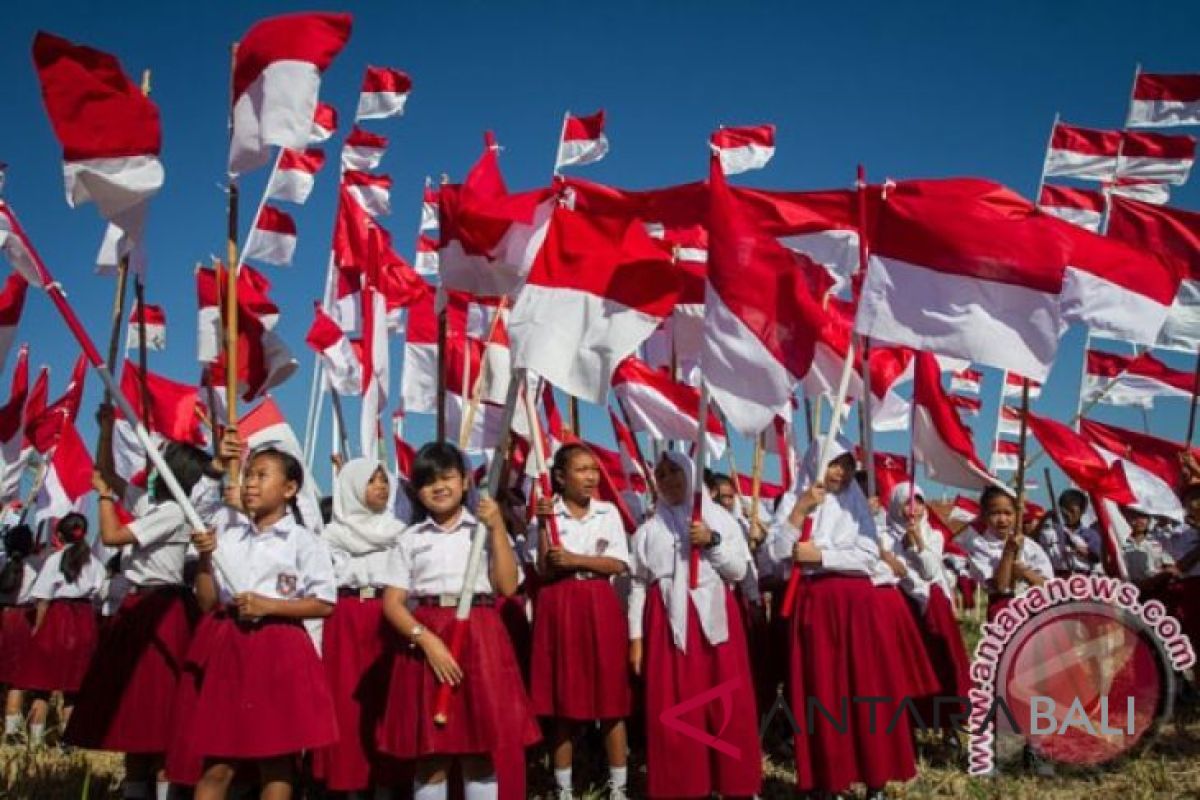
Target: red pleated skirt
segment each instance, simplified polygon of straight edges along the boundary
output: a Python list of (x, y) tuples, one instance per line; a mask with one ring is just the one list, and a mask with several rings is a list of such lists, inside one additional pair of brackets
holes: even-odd
[(51, 600), (41, 627), (32, 637), (17, 663), (13, 683), (17, 688), (42, 691), (78, 692), (97, 646), (98, 636), (97, 616), (90, 599)]
[(957, 588), (961, 597), (962, 606), (964, 609), (973, 610), (976, 604), (976, 590), (977, 584), (975, 580), (965, 575), (961, 575), (957, 577)]
[(1003, 611), (1012, 601), (1015, 596), (996, 593), (988, 593), (988, 603), (986, 611), (986, 621), (990, 623), (994, 621), (997, 615)]
[[(751, 796), (759, 793), (762, 782), (762, 762), (753, 679), (748, 659), (745, 633), (734, 594), (726, 588), (726, 608), (729, 638), (715, 647), (706, 639), (693, 604), (689, 603), (687, 650), (681, 653), (674, 644), (668, 613), (657, 584), (648, 588), (644, 624), (643, 666), (646, 712), (647, 797), (706, 797), (715, 792), (725, 796)], [(675, 718), (670, 711), (689, 701), (701, 701)], [(692, 729), (693, 735), (679, 729), (683, 726)]]
[(362, 598), (353, 595), (339, 597), (333, 615), (324, 621), (322, 661), (335, 708), (339, 737), (336, 743), (315, 752), (313, 758), (313, 775), (331, 791), (342, 792), (362, 791), (372, 786), (411, 783), (411, 770), (406, 770), (403, 765), (378, 753), (375, 741), (375, 733), (386, 701), (393, 649), (385, 644), (392, 637), (382, 612), (382, 597)]
[(180, 586), (126, 595), (103, 636), (81, 687), (75, 710), (65, 733), (68, 744), (85, 748), (140, 754), (166, 753), (171, 735), (171, 710), (189, 644), (200, 614), (192, 589)]
[[(916, 762), (908, 713), (897, 713), (907, 693), (911, 692), (920, 667), (914, 669), (905, 662), (915, 660), (932, 674), (910, 610), (891, 601), (892, 593), (873, 586), (867, 577), (831, 574), (803, 578), (792, 618), (790, 704), (797, 728), (795, 739), (798, 790), (842, 793), (858, 782), (877, 789), (892, 781), (907, 781), (916, 775)], [(883, 702), (855, 702), (855, 698), (890, 698)], [(910, 636), (896, 632), (911, 630), (917, 642)], [(899, 640), (908, 643), (897, 650)]]
[(523, 678), (528, 689), (531, 667), (532, 627), (526, 608), (528, 600), (525, 594), (522, 592), (510, 597), (496, 597), (495, 606), (508, 633)]
[(193, 785), (202, 774), (205, 760), (251, 760), (275, 757), (326, 747), (338, 739), (334, 707), (320, 658), (304, 626), (296, 621), (269, 619), (257, 624), (240, 624), (223, 609), (206, 615), (197, 628), (185, 661), (185, 671), (176, 694), (172, 719), (173, 733), (167, 755), (167, 770), (170, 781)]
[(1200, 577), (1191, 577), (1175, 581), (1169, 584), (1164, 593), (1164, 602), (1170, 614), (1178, 620), (1184, 634), (1188, 636), (1195, 650), (1200, 651)]
[(949, 598), (939, 586), (932, 586), (928, 603), (920, 620), (928, 655), (938, 681), (937, 697), (943, 698), (939, 704), (929, 698), (917, 704), (923, 722), (930, 727), (939, 722), (941, 728), (951, 728), (951, 715), (966, 713), (966, 706), (952, 702), (950, 698), (967, 697), (971, 686), (969, 674), (969, 659)]
[(534, 614), (531, 689), (534, 710), (536, 715), (577, 720), (619, 719), (628, 716), (632, 704), (628, 660), (628, 623), (615, 589), (606, 579), (578, 580), (567, 578), (543, 586), (539, 592)]
[[(433, 720), (438, 681), (419, 648), (397, 643), (386, 703), (377, 736), (378, 750), (399, 759), (416, 759), (436, 755), (511, 753), (540, 741), (540, 731), (527, 696), (509, 637), (494, 607), (480, 606), (473, 608), (468, 623), (466, 642), (459, 663), (465, 678), (452, 694), (447, 724), (437, 726)], [(417, 607), (414, 618), (449, 645), (454, 618), (454, 608)]]
[(28, 649), (32, 634), (33, 623), (35, 618), (35, 609), (31, 606), (5, 606), (0, 612), (0, 686), (13, 685), (21, 655)]

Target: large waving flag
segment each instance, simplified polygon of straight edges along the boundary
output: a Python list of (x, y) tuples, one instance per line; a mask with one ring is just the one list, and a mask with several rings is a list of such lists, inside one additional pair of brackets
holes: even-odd
[(0, 371), (4, 368), (9, 353), (16, 338), (18, 326), (21, 319), (28, 284), (19, 273), (13, 273), (8, 277), (0, 291)]
[[(1079, 433), (1095, 446), (1111, 452), (1152, 473), (1177, 491), (1185, 485), (1185, 478), (1180, 462), (1180, 456), (1186, 449), (1183, 444), (1151, 436), (1147, 434), (1084, 418), (1079, 420)], [(1200, 448), (1186, 448), (1196, 458), (1200, 459)]]
[(991, 485), (1001, 485), (977, 456), (970, 430), (960, 419), (955, 408), (942, 386), (940, 368), (933, 354), (923, 352), (915, 355), (914, 370), (912, 447), (916, 460), (924, 465), (928, 477), (944, 484), (967, 489), (981, 490)]
[(772, 124), (766, 124), (758, 126), (721, 127), (710, 136), (710, 149), (719, 159), (724, 174), (731, 175), (764, 167), (774, 155), (776, 127)]
[[(699, 427), (700, 393), (696, 388), (673, 380), (666, 372), (654, 369), (632, 355), (620, 363), (613, 375), (612, 386), (635, 432), (645, 432), (654, 440), (696, 441)], [(706, 418), (706, 453), (713, 459), (720, 459), (728, 443), (718, 415), (710, 414)]]
[(1148, 353), (1137, 356), (1128, 356), (1088, 349), (1085, 360), (1083, 399), (1090, 401), (1099, 401), (1112, 405), (1133, 405), (1151, 409), (1155, 399), (1160, 397), (1191, 398), (1196, 379), (1192, 370), (1174, 370)]
[(25, 444), (24, 423), (26, 400), (29, 388), (28, 371), (28, 345), (20, 347), (12, 378), (9, 400), (0, 408), (0, 502), (6, 502), (18, 496), (27, 454)]
[(1159, 74), (1139, 72), (1136, 77), (1127, 123), (1129, 127), (1168, 127), (1184, 125), (1200, 125), (1200, 74)]

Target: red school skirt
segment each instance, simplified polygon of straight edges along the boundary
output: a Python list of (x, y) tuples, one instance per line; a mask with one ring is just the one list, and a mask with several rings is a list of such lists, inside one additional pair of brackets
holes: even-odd
[(166, 753), (171, 735), (171, 710), (186, 655), (200, 613), (192, 590), (184, 585), (129, 592), (106, 630), (81, 686), (78, 701), (65, 733), (65, 742), (78, 747), (138, 754)]
[[(729, 639), (717, 646), (707, 642), (694, 606), (689, 603), (686, 653), (675, 647), (668, 612), (657, 584), (648, 587), (644, 626), (643, 667), (646, 713), (647, 796), (652, 797), (707, 797), (714, 792), (724, 796), (754, 796), (762, 789), (762, 761), (753, 678), (748, 659), (745, 633), (733, 593), (725, 588)], [(665, 711), (707, 693), (713, 693), (712, 700), (678, 716), (681, 723), (707, 732), (722, 744), (720, 751), (662, 722)], [(716, 694), (727, 688), (730, 694)]]
[(1189, 638), (1194, 650), (1200, 651), (1200, 577), (1189, 577), (1173, 581), (1165, 588), (1163, 600), (1169, 613), (1179, 621), (1183, 633)]
[[(417, 759), (435, 755), (457, 755), (510, 753), (538, 742), (541, 737), (506, 630), (494, 606), (479, 605), (471, 610), (465, 646), (459, 661), (465, 680), (452, 692), (447, 724), (436, 725), (433, 719), (438, 680), (419, 648), (397, 641), (386, 704), (376, 740), (380, 751), (399, 759)], [(418, 605), (413, 616), (431, 632), (449, 644), (455, 609)]]
[(40, 628), (32, 637), (17, 663), (12, 683), (17, 688), (39, 691), (58, 691), (73, 693), (79, 689), (97, 646), (98, 636), (97, 616), (90, 598), (52, 600)]
[(531, 693), (536, 715), (584, 721), (625, 718), (630, 713), (631, 693), (628, 659), (628, 623), (615, 590), (606, 578), (581, 580), (568, 577), (543, 586), (536, 601), (533, 630)]
[[(790, 704), (797, 728), (795, 739), (798, 790), (841, 793), (856, 783), (879, 789), (891, 781), (906, 781), (917, 775), (910, 720), (905, 712), (892, 724), (905, 695), (913, 689), (914, 674), (924, 671), (907, 665), (908, 660), (923, 662), (932, 675), (910, 610), (891, 601), (893, 591), (874, 587), (866, 577), (837, 574), (826, 574), (802, 578), (793, 615), (790, 668)], [(912, 638), (898, 631), (913, 631), (918, 640), (898, 650), (896, 642)], [(854, 702), (854, 698), (890, 697), (890, 702)]]
[(945, 698), (938, 704), (931, 697), (917, 704), (923, 723), (931, 726), (938, 721), (943, 728), (950, 728), (951, 714), (963, 714), (966, 710), (963, 706), (949, 702), (950, 697), (967, 697), (971, 686), (969, 674), (969, 660), (951, 603), (945, 592), (939, 586), (931, 586), (929, 599), (923, 614), (919, 618), (929, 660), (932, 665), (938, 681), (937, 697)]
[(190, 645), (172, 711), (172, 736), (167, 755), (167, 776), (172, 782), (193, 785), (201, 778), (205, 760), (256, 760), (286, 755), (328, 746), (338, 739), (335, 711), (322, 664), (311, 638), (300, 621), (269, 619), (256, 623), (241, 623), (223, 608), (203, 616)]
[(976, 603), (976, 592), (977, 584), (975, 580), (965, 575), (959, 575), (956, 580), (957, 588), (961, 598), (963, 610), (974, 610)]
[(4, 606), (0, 613), (0, 686), (8, 686), (13, 684), (20, 658), (28, 647), (32, 636), (32, 630), (36, 612), (33, 606)]

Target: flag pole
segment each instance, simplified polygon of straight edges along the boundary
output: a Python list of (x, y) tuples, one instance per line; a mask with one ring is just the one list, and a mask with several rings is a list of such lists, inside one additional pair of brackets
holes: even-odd
[(438, 298), (443, 301), (437, 312), (437, 360), (436, 421), (436, 438), (439, 443), (446, 441), (446, 428), (447, 424), (445, 406), (447, 388), (446, 383), (448, 324), (447, 316), (449, 297), (444, 295)]
[(612, 391), (612, 396), (616, 399), (618, 410), (634, 444), (634, 455), (642, 469), (652, 498), (657, 502), (657, 489), (652, 469), (644, 457), (637, 434), (634, 430), (626, 407), (620, 395)]
[(475, 417), (482, 402), (482, 393), (485, 381), (489, 377), (489, 362), (486, 356), (487, 346), (494, 342), (504, 312), (507, 305), (507, 297), (502, 297), (499, 303), (484, 344), (479, 373), (475, 378), (469, 392), (470, 401), (463, 414), (463, 423), (460, 427), (459, 447), (464, 450), (467, 445), (470, 431), (473, 427)]
[[(761, 488), (764, 459), (764, 441), (766, 433), (762, 430), (756, 439), (754, 448), (752, 465), (750, 514), (749, 525), (752, 533), (759, 519), (759, 512), (761, 501)], [(732, 464), (732, 455), (733, 445), (730, 441), (728, 445), (730, 451)]]
[[(238, 388), (237, 351), (238, 335), (238, 311), (237, 286), (239, 269), (238, 252), (238, 219), (239, 189), (233, 172), (228, 175), (227, 192), (227, 216), (226, 243), (227, 247), (225, 309), (225, 338), (227, 427), (236, 431), (238, 417), (237, 412)], [(234, 128), (233, 117), (234, 86), (233, 81), (236, 65), (238, 43), (234, 42), (230, 49), (230, 109), (228, 121), (231, 143)], [(236, 464), (232, 459), (227, 466), (227, 476), (231, 486), (240, 486), (241, 476)]]
[(564, 114), (559, 138), (556, 144), (555, 153), (554, 167), (552, 171), (552, 178), (556, 180), (561, 176), (561, 171), (559, 165), (559, 155), (561, 154), (562, 146), (564, 141), (570, 114), (568, 109)]
[[(870, 337), (862, 336), (861, 340), (863, 381), (864, 389), (859, 418), (861, 427), (860, 436), (867, 475), (867, 494), (871, 497), (877, 496), (877, 481), (874, 465), (873, 418), (873, 398), (870, 364)], [(867, 232), (867, 183), (865, 165), (857, 164), (856, 187), (857, 213), (859, 230), (858, 245), (859, 269), (865, 272), (869, 258), (869, 250)]]
[[(117, 361), (124, 318), (125, 298), (127, 291), (129, 260), (127, 255), (121, 255), (118, 261), (116, 283), (111, 307), (110, 330), (106, 363), (109, 369), (113, 370)], [(112, 401), (106, 390), (104, 400), (105, 406)]]
[(1018, 446), (1018, 462), (1016, 474), (1017, 507), (1016, 532), (1021, 534), (1024, 515), (1026, 463), (1028, 432), (1029, 392), (1029, 379), (1022, 379), (1021, 413)]
[[(469, 440), (470, 427), (468, 425), (467, 402), (473, 393), (471, 370), (471, 355), (470, 338), (464, 329), (463, 342), (462, 375), (461, 390), (464, 405), (460, 413), (460, 424), (457, 438), (460, 448), (465, 448)], [(480, 371), (482, 372), (482, 358)]]
[[(691, 519), (691, 523), (703, 522), (703, 511), (704, 474), (707, 452), (707, 419), (709, 411), (709, 392), (706, 380), (702, 377), (700, 383), (700, 402), (698, 414), (697, 440), (693, 473), (693, 501)], [(700, 550), (689, 544), (689, 587), (695, 590), (699, 585)]]
[(334, 415), (334, 421), (336, 425), (336, 445), (339, 449), (342, 459), (349, 460), (349, 448), (347, 430), (341, 404), (340, 397), (336, 390), (330, 390), (331, 403)]
[(1195, 429), (1198, 390), (1200, 392), (1200, 348), (1197, 348), (1196, 360), (1189, 412), (1189, 419), (1185, 444), (1186, 448), (1191, 448)]
[[(522, 397), (529, 424), (532, 452), (540, 494), (549, 501), (553, 498), (553, 494), (539, 420), (535, 400), (528, 391), (523, 391)], [(556, 517), (551, 514), (539, 518), (551, 547), (559, 547), (561, 544)], [(526, 370), (525, 383), (529, 383), (529, 374)]]

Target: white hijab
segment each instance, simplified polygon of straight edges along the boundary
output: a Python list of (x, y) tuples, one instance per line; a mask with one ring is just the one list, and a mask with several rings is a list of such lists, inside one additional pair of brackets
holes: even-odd
[[(370, 510), (365, 503), (366, 488), (377, 470), (386, 468), (383, 463), (375, 459), (357, 458), (346, 463), (338, 474), (335, 489), (332, 520), (321, 534), (328, 544), (353, 556), (360, 556), (387, 549), (396, 543), (406, 525), (393, 515), (390, 506), (382, 512), (377, 513)], [(394, 480), (388, 475), (389, 485)]]
[[(683, 470), (689, 489), (684, 502), (678, 505), (668, 505), (661, 497), (655, 514), (647, 524), (660, 527), (676, 540), (673, 578), (660, 580), (660, 590), (667, 608), (675, 647), (686, 653), (688, 606), (689, 595), (696, 609), (705, 638), (714, 646), (728, 640), (728, 627), (724, 582), (714, 571), (707, 574), (702, 569), (699, 584), (695, 589), (689, 589), (690, 554), (691, 550), (689, 529), (691, 520), (695, 467), (691, 459), (680, 451), (668, 451), (663, 456)], [(713, 501), (706, 490), (701, 490), (702, 518), (707, 525), (724, 540), (743, 536), (740, 526), (730, 513)]]
[[(846, 486), (837, 493), (827, 493), (823, 501), (813, 514), (811, 541), (818, 543), (831, 540), (833, 534), (840, 530), (849, 529), (856, 530), (875, 539), (877, 531), (875, 520), (868, 501), (852, 473)], [(799, 496), (822, 476), (818, 476), (820, 441), (813, 441), (807, 450), (796, 478), (797, 483), (792, 497)], [(853, 445), (840, 434), (835, 438), (828, 455), (830, 463), (845, 454), (853, 454)]]
[[(890, 495), (887, 510), (887, 532), (894, 542), (898, 543), (903, 541), (907, 533), (908, 523), (906, 512), (911, 496), (924, 503), (926, 498), (919, 487), (914, 488), (912, 483), (906, 481), (898, 484), (894, 487)], [(936, 534), (928, 522), (928, 509), (925, 515), (921, 515), (919, 523), (920, 527), (919, 531), (922, 541), (930, 541), (930, 537)]]

